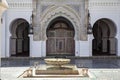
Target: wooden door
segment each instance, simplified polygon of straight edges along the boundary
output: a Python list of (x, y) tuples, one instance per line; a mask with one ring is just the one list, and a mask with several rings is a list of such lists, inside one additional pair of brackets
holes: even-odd
[(66, 28), (55, 28), (57, 29), (52, 29), (48, 30), (47, 35), (48, 35), (47, 46), (46, 44), (47, 50), (47, 55), (54, 55), (52, 56), (57, 55), (74, 55), (75, 48), (74, 50), (75, 46), (74, 44), (75, 44), (74, 40), (73, 36), (74, 38), (74, 31)]

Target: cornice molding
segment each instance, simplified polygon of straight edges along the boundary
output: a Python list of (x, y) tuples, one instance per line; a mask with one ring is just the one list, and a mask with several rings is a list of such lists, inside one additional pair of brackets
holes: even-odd
[(93, 7), (98, 6), (109, 6), (107, 7), (113, 6), (111, 7), (116, 6), (120, 6), (120, 1), (118, 2), (114, 1), (116, 2), (99, 2), (95, 1), (97, 2), (89, 2), (89, 7), (91, 7), (95, 6)]
[(8, 3), (10, 9), (11, 8), (32, 8), (32, 3), (21, 3), (23, 2), (17, 3), (18, 2), (14, 3)]
[[(103, 6), (107, 6), (105, 7), (109, 6), (108, 7), (112, 6), (110, 7), (116, 6), (120, 6), (120, 1), (116, 1), (108, 2), (110, 1), (106, 2), (108, 1), (104, 2), (102, 2), (98, 1), (100, 2), (95, 1), (93, 2), (89, 2), (89, 7)], [(8, 2), (9, 8), (32, 8), (32, 2), (31, 1), (25, 2), (27, 1), (23, 2)], [(78, 1), (79, 3), (79, 0)]]

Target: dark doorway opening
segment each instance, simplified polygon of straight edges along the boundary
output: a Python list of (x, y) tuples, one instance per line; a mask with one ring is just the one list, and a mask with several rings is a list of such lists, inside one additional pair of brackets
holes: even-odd
[(117, 39), (115, 38), (116, 34), (116, 27), (114, 23), (114, 22), (111, 21), (111, 20), (104, 18), (106, 19), (102, 18), (104, 19), (101, 19), (95, 22), (94, 26), (93, 27), (93, 33), (94, 39), (92, 41), (92, 46), (93, 56), (105, 56), (116, 55), (117, 51)]
[(16, 20), (12, 23), (11, 30), (12, 36), (10, 38), (10, 50), (11, 56), (22, 57), (28, 57), (29, 55), (29, 35), (28, 37), (29, 31), (28, 32), (29, 28), (29, 24), (26, 20), (22, 19), (18, 19)]

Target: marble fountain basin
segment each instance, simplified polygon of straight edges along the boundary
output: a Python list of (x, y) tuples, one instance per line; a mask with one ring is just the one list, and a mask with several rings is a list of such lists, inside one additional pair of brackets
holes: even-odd
[(53, 65), (58, 66), (65, 65), (69, 63), (70, 63), (71, 60), (70, 59), (58, 58), (48, 58), (44, 59), (45, 63), (49, 65)]

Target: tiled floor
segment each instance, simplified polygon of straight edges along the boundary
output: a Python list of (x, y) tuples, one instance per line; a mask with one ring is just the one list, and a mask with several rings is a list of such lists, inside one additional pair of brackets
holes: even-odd
[[(91, 58), (90, 59), (84, 58), (86, 59), (82, 58), (84, 59), (76, 58), (78, 59), (71, 59), (71, 60), (70, 64), (74, 64), (78, 66), (76, 67), (83, 67), (94, 68), (92, 69), (97, 68), (120, 68), (120, 58), (114, 59), (115, 58), (107, 59), (101, 58), (97, 59)], [(22, 58), (17, 58), (19, 59), (16, 58), (14, 59), (1, 59), (1, 67), (22, 67), (31, 66), (35, 63), (33, 62), (39, 62), (39, 64), (45, 64), (44, 59), (40, 59), (38, 58), (34, 59)]]
[[(120, 58), (78, 58), (74, 59), (75, 58), (71, 59), (71, 63), (69, 64), (73, 64), (77, 65), (78, 68), (85, 67), (89, 68), (90, 73), (95, 77), (91, 78), (64, 78), (66, 79), (62, 78), (56, 78), (58, 79), (54, 78), (50, 79), (46, 78), (42, 79), (24, 79), (27, 80), (119, 80), (120, 78)], [(45, 64), (44, 59), (34, 58), (33, 59), (27, 58), (15, 58), (9, 59), (10, 58), (6, 59), (1, 59), (1, 79), (4, 80), (15, 80), (19, 78), (17, 78), (20, 74), (24, 73), (22, 72), (24, 71), (29, 68), (29, 67), (34, 65), (34, 62), (39, 62), (39, 64)], [(25, 80), (23, 79), (18, 79), (21, 80)]]
[(44, 78), (18, 78), (18, 76), (20, 76), (23, 72), (29, 68), (30, 67), (5, 67), (3, 68), (2, 66), (1, 71), (1, 80), (120, 80), (120, 69), (89, 69), (90, 75), (90, 77), (83, 77), (75, 78), (77, 77), (73, 78), (75, 77), (69, 78), (70, 77), (66, 78), (58, 78), (60, 77), (56, 78), (46, 78), (48, 77)]

